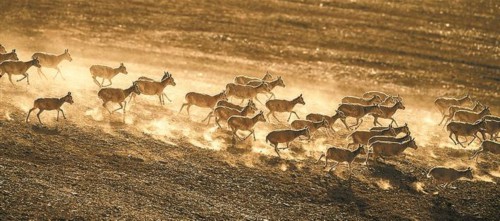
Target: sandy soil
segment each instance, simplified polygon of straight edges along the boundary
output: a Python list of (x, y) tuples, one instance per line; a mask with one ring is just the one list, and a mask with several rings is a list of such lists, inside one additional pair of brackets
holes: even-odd
[[(440, 119), (432, 100), (441, 95), (457, 96), (468, 92), (498, 115), (500, 111), (500, 73), (498, 17), (500, 6), (496, 1), (456, 1), (452, 3), (428, 1), (413, 3), (377, 1), (185, 1), (181, 4), (173, 1), (133, 1), (111, 4), (107, 1), (4, 1), (0, 3), (2, 13), (0, 43), (10, 50), (16, 47), (20, 60), (28, 60), (36, 50), (60, 53), (69, 48), (73, 62), (63, 61), (60, 66), (66, 79), (45, 80), (30, 68), (30, 87), (24, 81), (11, 86), (6, 77), (0, 78), (0, 220), (36, 219), (284, 219), (288, 220), (341, 219), (498, 220), (500, 163), (497, 155), (483, 155), (478, 163), (467, 159), (478, 146), (478, 141), (465, 149), (454, 146), (438, 123)], [(291, 99), (302, 93), (307, 104), (296, 108), (301, 119), (310, 112), (333, 113), (343, 96), (360, 95), (367, 90), (381, 90), (402, 95), (406, 109), (396, 114), (397, 123), (407, 123), (420, 148), (407, 151), (406, 156), (369, 166), (361, 165), (363, 158), (356, 160), (351, 178), (343, 165), (329, 175), (316, 160), (328, 146), (346, 146), (349, 132), (339, 124), (335, 125), (336, 135), (329, 137), (320, 132), (310, 141), (295, 141), (279, 160), (264, 139), (268, 131), (290, 127), (285, 123), (267, 123), (256, 126), (257, 141), (247, 141), (231, 148), (230, 132), (200, 122), (209, 110), (193, 107), (191, 116), (178, 112), (187, 92), (196, 91), (217, 94), (238, 74), (261, 76), (267, 71), (284, 78), (286, 87), (275, 90), (277, 98)], [(129, 74), (115, 76), (112, 87), (125, 88), (141, 75), (159, 79), (165, 70), (172, 73), (177, 85), (165, 88), (173, 102), (160, 107), (157, 96), (140, 96), (128, 107), (126, 116), (120, 113), (109, 115), (102, 107), (88, 69), (93, 64), (117, 66), (124, 61)], [(438, 191), (425, 176), (427, 169), (437, 165), (474, 169), (474, 179), (455, 182), (456, 190)], [(39, 125), (33, 113), (28, 124), (24, 122), (27, 112), (37, 97), (60, 97), (72, 91), (76, 103), (63, 106), (68, 119), (56, 122), (56, 112), (43, 112), (42, 119), (47, 125)], [(361, 129), (368, 129), (372, 124), (372, 117), (366, 117)], [(43, 69), (49, 77), (54, 76), (55, 70)], [(281, 114), (279, 119), (286, 120), (287, 114)]]

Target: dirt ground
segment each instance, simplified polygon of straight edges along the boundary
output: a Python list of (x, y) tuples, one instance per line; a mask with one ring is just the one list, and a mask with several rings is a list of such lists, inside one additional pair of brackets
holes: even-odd
[[(17, 49), (20, 60), (28, 60), (37, 50), (61, 54), (67, 47), (74, 61), (63, 61), (60, 66), (66, 80), (54, 79), (55, 69), (43, 69), (50, 80), (41, 78), (34, 67), (29, 70), (31, 86), (22, 81), (12, 86), (4, 75), (0, 80), (0, 220), (44, 220), (48, 219), (91, 220), (163, 220), (167, 219), (282, 220), (499, 220), (500, 194), (500, 157), (486, 153), (476, 162), (468, 158), (479, 145), (477, 141), (464, 149), (453, 144), (439, 122), (440, 116), (432, 102), (439, 96), (460, 96), (469, 92), (473, 98), (488, 106), (496, 116), (500, 111), (500, 3), (496, 1), (303, 1), (234, 1), (224, 0), (202, 1), (103, 1), (22, 0), (18, 1), (0, 1), (0, 42), (8, 50)], [(193, 107), (191, 117), (185, 111), (178, 113), (187, 92), (219, 93), (237, 75), (263, 76), (266, 71), (283, 78), (287, 87), (275, 89), (276, 97), (289, 100), (303, 93), (306, 104), (295, 107), (301, 119), (311, 112), (333, 114), (343, 96), (361, 95), (366, 91), (379, 90), (403, 96), (405, 108), (394, 115), (399, 124), (407, 123), (419, 149), (405, 151), (406, 157), (398, 157), (367, 166), (363, 165), (364, 155), (354, 162), (351, 177), (343, 164), (329, 175), (317, 158), (330, 146), (346, 146), (349, 133), (340, 123), (334, 126), (336, 133), (330, 137), (319, 131), (311, 141), (296, 141), (279, 158), (264, 140), (269, 131), (290, 127), (284, 122), (259, 123), (256, 127), (257, 141), (247, 140), (233, 148), (229, 131), (200, 122), (210, 110)], [(126, 88), (141, 75), (159, 79), (165, 70), (172, 73), (177, 85), (164, 90), (172, 100), (162, 107), (155, 96), (138, 96), (127, 108), (127, 114), (117, 113), (110, 115), (103, 109), (89, 71), (90, 65), (99, 64), (117, 67), (122, 61), (130, 74), (119, 74), (113, 80), (113, 87)], [(473, 168), (474, 180), (460, 180), (453, 184), (458, 189), (438, 190), (426, 176), (427, 171), (434, 166)], [(26, 115), (37, 97), (63, 97), (68, 91), (72, 92), (75, 103), (62, 105), (68, 120), (56, 121), (56, 112), (48, 111), (41, 115), (44, 126), (38, 124), (35, 111), (26, 124)], [(370, 129), (374, 118), (366, 116), (360, 129)], [(279, 118), (285, 122), (288, 115), (280, 113)], [(267, 112), (265, 107), (257, 102), (257, 107)]]

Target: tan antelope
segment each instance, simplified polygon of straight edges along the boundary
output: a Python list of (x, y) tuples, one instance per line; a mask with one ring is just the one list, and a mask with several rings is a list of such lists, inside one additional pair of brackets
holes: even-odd
[(247, 105), (240, 111), (236, 109), (231, 108), (222, 106), (216, 107), (213, 112), (214, 113), (215, 121), (219, 128), (222, 128), (219, 122), (221, 120), (227, 122), (227, 119), (231, 117), (232, 116), (247, 116), (255, 113), (257, 110), (251, 101), (249, 101)]
[(443, 116), (443, 117), (439, 124), (441, 124), (447, 117), (447, 119), (444, 124), (444, 125), (448, 125), (446, 124), (451, 121), (454, 115), (454, 113), (460, 110), (467, 110), (475, 112), (478, 112), (485, 108), (484, 107), (482, 104), (477, 101), (476, 100), (474, 107), (472, 108), (461, 106), (454, 105), (450, 106), (448, 110), (448, 114)]
[(346, 118), (345, 114), (342, 111), (336, 110), (334, 115), (330, 116), (322, 114), (314, 113), (308, 114), (306, 117), (307, 120), (315, 121), (319, 121), (324, 118), (326, 120), (327, 120), (330, 126), (330, 130), (333, 132), (335, 132), (333, 128), (333, 124), (335, 123), (337, 119), (340, 119), (347, 129), (349, 130), (349, 128), (347, 125), (345, 120)]
[(180, 109), (179, 113), (181, 112), (185, 105), (186, 107), (187, 105), (187, 112), (189, 116), (189, 110), (192, 105), (199, 106), (197, 107), (204, 108), (209, 108), (213, 111), (216, 103), (221, 100), (227, 100), (226, 94), (225, 90), (220, 93), (212, 96), (211, 95), (203, 94), (195, 92), (190, 92), (185, 95), (185, 97), (186, 103), (183, 104)]
[(347, 136), (347, 140), (350, 136), (351, 137), (353, 141), (347, 145), (347, 147), (358, 144), (367, 145), (370, 138), (377, 136), (383, 135), (386, 136), (391, 136), (395, 137), (397, 135), (392, 126), (387, 127), (389, 128), (383, 130), (377, 131), (356, 131)]
[(6, 51), (5, 47), (1, 44), (0, 45), (0, 53), (6, 53)]
[(401, 143), (412, 139), (411, 134), (412, 133), (407, 133), (405, 136), (401, 137), (390, 136), (386, 136), (382, 135), (376, 136), (371, 137), (368, 141), (368, 146), (375, 142), (379, 141), (394, 142)]
[[(269, 89), (268, 93), (266, 90), (265, 92), (271, 95), (271, 96), (267, 98), (271, 99), (275, 97), (275, 95), (272, 91), (276, 86), (285, 87), (285, 85), (280, 75), (276, 80), (271, 81), (267, 81), (265, 82), (269, 85)], [(262, 82), (262, 80), (255, 80), (248, 82), (247, 85), (253, 86), (257, 86), (261, 84)]]
[(41, 66), (40, 68), (37, 69), (38, 74), (43, 76), (47, 79), (45, 75), (42, 71), (41, 67), (49, 68), (56, 69), (57, 71), (56, 75), (54, 76), (54, 80), (60, 73), (61, 79), (65, 79), (62, 74), (58, 66), (63, 60), (66, 60), (70, 62), (72, 61), (72, 57), (69, 53), (68, 49), (65, 49), (64, 53), (63, 53), (59, 55), (51, 54), (43, 52), (37, 52), (32, 55), (32, 59), (38, 58), (39, 61)]
[(2, 77), (6, 72), (8, 75), (8, 77), (11, 84), (14, 85), (11, 78), (12, 75), (23, 75), (24, 77), (16, 81), (18, 82), (26, 78), (27, 79), (27, 83), (29, 86), (29, 76), (27, 72), (27, 71), (31, 66), (40, 67), (40, 65), (38, 59), (32, 59), (34, 60), (26, 61), (27, 62), (20, 61), (16, 61), (10, 60), (0, 63), (0, 77)]
[(356, 119), (356, 123), (354, 125), (350, 126), (349, 125), (349, 129), (354, 126), (356, 130), (362, 123), (364, 121), (361, 118), (368, 114), (378, 114), (382, 115), (383, 113), (381, 110), (379, 105), (370, 105), (370, 106), (355, 104), (340, 104), (338, 108), (338, 110), (343, 112), (347, 119), (347, 117), (351, 117)]
[(56, 121), (58, 121), (59, 117), (59, 112), (61, 112), (65, 120), (66, 118), (64, 112), (61, 108), (61, 106), (65, 103), (73, 104), (74, 102), (70, 91), (66, 96), (65, 96), (61, 98), (40, 98), (35, 100), (34, 103), (33, 108), (30, 109), (27, 116), (26, 121), (27, 122), (29, 121), (29, 117), (31, 112), (36, 109), (39, 109), (39, 112), (37, 113), (37, 117), (41, 125), (42, 124), (43, 124), (40, 119), (40, 115), (43, 111), (47, 110), (57, 110), (57, 116)]
[(364, 93), (362, 97), (365, 98), (371, 98), (376, 95), (380, 97), (382, 100), (386, 100), (388, 97), (390, 101), (395, 102), (399, 100), (400, 101), (402, 101), (402, 99), (399, 95), (395, 96), (390, 95), (384, 92), (376, 91), (369, 91), (365, 93)]
[(291, 124), (291, 128), (296, 130), (298, 129), (302, 129), (308, 127), (310, 131), (311, 137), (314, 133), (314, 132), (323, 127), (324, 128), (329, 128), (330, 126), (327, 120), (323, 118), (321, 121), (313, 122), (315, 121), (305, 120), (294, 120)]
[(372, 114), (373, 118), (374, 116), (374, 121), (373, 123), (375, 127), (377, 124), (382, 126), (382, 125), (379, 121), (378, 123), (378, 118), (389, 119), (391, 120), (390, 124), (394, 123), (397, 127), (398, 125), (396, 121), (393, 117), (393, 116), (396, 112), (399, 109), (404, 110), (405, 108), (401, 101), (397, 101), (394, 105), (390, 106), (385, 106), (381, 105), (380, 108), (380, 109), (382, 112), (382, 114)]
[(241, 75), (236, 77), (235, 76), (234, 83), (244, 85), (246, 85), (248, 82), (256, 80), (264, 81), (268, 81), (272, 80), (273, 77), (272, 76), (269, 72), (266, 72), (266, 73), (262, 79), (257, 78), (253, 77), (245, 76)]
[(325, 169), (328, 165), (328, 159), (330, 159), (337, 162), (329, 169), (328, 173), (329, 172), (333, 170), (334, 170), (337, 165), (342, 162), (346, 162), (348, 166), (349, 173), (351, 173), (351, 165), (354, 160), (358, 155), (363, 153), (364, 152), (365, 152), (363, 145), (359, 145), (358, 148), (352, 151), (347, 149), (342, 148), (332, 147), (328, 148), (326, 152), (321, 155), (317, 162), (319, 162), (324, 156), (325, 158), (325, 163), (324, 167)]
[(466, 95), (461, 98), (457, 98), (441, 97), (437, 98), (434, 102), (435, 105), (442, 115), (442, 116), (446, 116), (446, 111), (448, 111), (449, 107), (454, 105), (457, 106), (463, 106), (467, 104), (473, 104), (473, 101), (468, 92)]
[(293, 113), (299, 120), (300, 118), (294, 110), (292, 109), (298, 104), (306, 105), (303, 98), (301, 93), (299, 96), (294, 99), (290, 101), (286, 100), (282, 100), (276, 99), (268, 100), (265, 105), (269, 110), (270, 112), (266, 114), (267, 119), (270, 121), (269, 115), (271, 115), (272, 114), (275, 119), (279, 122), (281, 121), (275, 116), (275, 112), (280, 112), (278, 113), (286, 112), (290, 112), (287, 122), (289, 121)]
[[(99, 90), (98, 95), (98, 96), (103, 102), (102, 106), (111, 114), (123, 108), (123, 112), (125, 115), (126, 111), (126, 107), (127, 103), (125, 99), (132, 93), (140, 94), (141, 92), (138, 87), (136, 83), (132, 83), (134, 84), (130, 87), (126, 89), (112, 88), (103, 88)], [(109, 102), (118, 103), (121, 107), (116, 109), (115, 110), (111, 111), (107, 108), (107, 103)]]
[[(167, 85), (176, 86), (175, 80), (171, 74), (167, 72), (164, 72), (162, 79), (158, 82), (146, 77), (141, 77), (136, 81), (134, 82), (137, 84), (138, 88), (141, 92), (141, 94), (148, 95), (157, 95), (159, 98), (160, 105), (164, 105), (165, 104), (164, 97), (171, 102), (171, 101), (166, 94), (166, 93), (163, 92)], [(130, 103), (133, 98), (138, 95), (134, 93), (130, 96), (129, 103)]]
[(10, 52), (8, 53), (4, 52), (6, 53), (0, 53), (0, 63), (4, 61), (11, 60), (17, 60), (15, 61), (19, 60), (16, 52), (16, 49), (14, 49)]
[[(410, 132), (409, 128), (406, 122), (403, 126), (397, 127), (392, 127), (397, 135), (401, 133), (409, 134)], [(391, 125), (388, 127), (374, 127), (370, 128), (370, 131), (378, 131), (387, 129), (392, 126)]]
[(460, 110), (455, 112), (452, 118), (456, 121), (459, 121), (471, 123), (475, 122), (480, 119), (487, 115), (491, 115), (491, 113), (489, 107), (485, 107), (482, 111), (478, 112), (471, 111), (465, 110)]
[[(268, 140), (272, 147), (274, 147), (276, 153), (280, 158), (279, 149), (288, 149), (289, 147), (289, 143), (296, 139), (296, 138), (300, 136), (304, 136), (308, 139), (310, 139), (310, 132), (308, 127), (305, 128), (297, 130), (286, 129), (282, 130), (276, 130), (269, 133), (266, 137), (266, 142), (267, 144)], [(278, 143), (286, 143), (286, 148), (278, 148)]]
[[(460, 122), (453, 121), (449, 123), (446, 127), (448, 132), (450, 132), (449, 137), (453, 142), (455, 145), (459, 144), (464, 148), (463, 144), (459, 141), (458, 136), (464, 136), (466, 139), (465, 144), (467, 141), (467, 136), (472, 136), (473, 138), (469, 144), (467, 145), (470, 145), (477, 137), (480, 141), (481, 140), (477, 135), (478, 132), (482, 134), (484, 140), (485, 136), (484, 133), (484, 129), (486, 124), (484, 119), (482, 119), (474, 123)], [(452, 135), (455, 135), (455, 141), (452, 137)]]
[(359, 97), (351, 96), (347, 96), (343, 98), (342, 98), (341, 102), (344, 103), (358, 104), (365, 105), (372, 105), (377, 104), (383, 101), (378, 95), (374, 95), (373, 97), (366, 99)]
[(474, 153), (470, 159), (474, 159), (475, 157), (476, 163), (480, 153), (487, 152), (489, 152), (496, 155), (500, 154), (500, 143), (499, 143), (495, 141), (490, 141), (486, 140), (482, 142), (480, 148)]
[[(236, 142), (236, 138), (237, 139), (241, 141), (245, 140), (250, 136), (253, 134), (254, 141), (256, 141), (255, 133), (254, 131), (254, 127), (257, 122), (266, 122), (266, 118), (265, 120), (262, 110), (259, 113), (252, 117), (240, 116), (234, 115), (230, 117), (227, 121), (228, 127), (231, 129), (233, 138), (232, 140), (233, 142), (233, 146)], [(252, 132), (244, 138), (240, 138), (237, 134), (237, 130), (243, 131), (247, 131)]]
[[(242, 106), (235, 104), (232, 103), (226, 100), (220, 100), (216, 103), (216, 107), (226, 107), (238, 110), (238, 111), (242, 111), (246, 106)], [(208, 120), (207, 125), (209, 124), (211, 119), (213, 116), (213, 111), (211, 111), (204, 120), (201, 121), (203, 122), (207, 120)], [(251, 100), (248, 100), (248, 101), (252, 107), (256, 109), (255, 103)]]
[(256, 86), (246, 85), (242, 85), (238, 84), (230, 83), (226, 85), (226, 93), (228, 98), (231, 97), (235, 97), (239, 99), (241, 99), (241, 104), (245, 99), (249, 99), (251, 100), (256, 99), (259, 103), (263, 103), (257, 98), (257, 94), (262, 93), (266, 93), (270, 91), (270, 89), (269, 84), (265, 83), (266, 82), (261, 82), (260, 84)]
[[(100, 88), (110, 86), (112, 83), (111, 79), (115, 77), (118, 73), (128, 74), (126, 68), (123, 63), (120, 63), (120, 66), (117, 68), (113, 68), (101, 65), (91, 65), (90, 70), (94, 83), (96, 83)], [(97, 76), (98, 77), (102, 78), (102, 82), (100, 84), (97, 80)], [(110, 83), (107, 85), (103, 85), (106, 78), (109, 82)]]
[(389, 157), (398, 155), (402, 153), (408, 148), (412, 148), (416, 150), (418, 148), (417, 146), (414, 138), (411, 138), (413, 139), (403, 142), (399, 143), (397, 142), (377, 141), (371, 144), (369, 150), (367, 153), (365, 164), (368, 164), (368, 162), (371, 152), (373, 155), (373, 159), (375, 160), (380, 157), (380, 158), (384, 159), (384, 157)]
[(454, 181), (462, 177), (467, 178), (472, 180), (473, 178), (472, 170), (470, 167), (465, 170), (457, 170), (453, 168), (439, 167), (435, 167), (431, 169), (430, 169), (427, 175), (428, 178), (433, 178), (433, 182), (435, 182), (439, 185), (440, 184), (444, 184), (443, 189), (446, 189), (447, 186)]

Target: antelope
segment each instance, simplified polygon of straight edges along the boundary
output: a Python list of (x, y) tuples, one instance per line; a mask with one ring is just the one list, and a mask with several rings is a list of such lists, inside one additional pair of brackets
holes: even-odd
[(468, 92), (464, 97), (460, 98), (456, 98), (440, 97), (435, 100), (434, 103), (442, 115), (443, 116), (447, 115), (446, 114), (446, 112), (449, 108), (449, 107), (453, 105), (458, 106), (463, 106), (467, 103), (473, 103), (473, 101)]
[(398, 155), (408, 148), (412, 148), (416, 150), (418, 148), (417, 146), (414, 138), (411, 138), (413, 139), (400, 143), (396, 142), (378, 141), (371, 144), (370, 145), (370, 151), (367, 151), (367, 155), (366, 159), (365, 164), (368, 164), (368, 160), (370, 156), (370, 153), (373, 153), (373, 157), (375, 160), (379, 157), (383, 159), (383, 157), (388, 157)]
[(324, 127), (325, 128), (329, 128), (330, 126), (328, 122), (324, 118), (320, 121), (314, 122), (315, 121), (305, 120), (294, 120), (291, 124), (291, 128), (294, 129), (301, 129), (307, 127), (309, 128), (311, 135), (311, 137), (313, 133), (320, 128)]
[[(226, 107), (238, 110), (238, 111), (242, 111), (246, 106), (243, 106), (237, 105), (227, 101), (228, 100), (221, 100), (217, 102), (215, 106), (218, 107)], [(209, 124), (211, 119), (213, 116), (213, 111), (211, 111), (204, 120), (201, 121), (203, 122), (206, 120), (208, 120), (207, 125)], [(248, 100), (249, 104), (253, 107), (252, 108), (256, 109), (255, 103), (251, 100)]]
[(377, 131), (356, 131), (350, 134), (347, 138), (352, 137), (353, 142), (348, 144), (347, 147), (349, 147), (352, 145), (358, 144), (367, 145), (370, 138), (374, 136), (378, 136), (382, 135), (387, 136), (393, 136), (393, 137), (397, 135), (392, 126), (389, 126), (389, 128), (383, 130)]
[(373, 123), (375, 127), (378, 124), (382, 126), (382, 124), (378, 122), (378, 118), (391, 119), (391, 123), (390, 124), (394, 123), (397, 127), (398, 125), (396, 121), (393, 117), (393, 116), (396, 112), (399, 109), (404, 110), (405, 108), (401, 101), (397, 101), (394, 105), (390, 106), (380, 106), (380, 110), (382, 111), (382, 114), (372, 114), (373, 118), (374, 116), (374, 121)]
[(24, 77), (16, 81), (18, 82), (26, 78), (27, 79), (27, 83), (29, 86), (29, 77), (27, 71), (31, 66), (40, 67), (40, 65), (38, 59), (32, 59), (34, 60), (26, 61), (27, 62), (9, 60), (4, 62), (0, 63), (0, 77), (2, 77), (4, 73), (7, 73), (11, 84), (14, 85), (13, 81), (12, 83), (11, 75), (23, 75)]
[(364, 93), (362, 97), (365, 98), (370, 98), (374, 96), (374, 95), (378, 95), (382, 100), (386, 100), (388, 98), (394, 102), (399, 101), (397, 100), (402, 101), (402, 99), (399, 95), (399, 93), (397, 96), (393, 96), (383, 92), (377, 91), (369, 91), (365, 93)]
[(257, 93), (269, 92), (270, 90), (269, 84), (265, 83), (266, 82), (262, 82), (257, 86), (243, 85), (230, 83), (226, 85), (226, 87), (227, 97), (231, 97), (233, 96), (237, 98), (242, 99), (240, 103), (243, 103), (244, 99), (249, 99), (253, 100), (255, 98), (258, 102), (262, 104), (262, 103), (257, 97)]
[(495, 141), (490, 141), (486, 140), (482, 142), (480, 148), (474, 153), (470, 159), (474, 159), (475, 157), (476, 163), (480, 153), (485, 152), (489, 152), (495, 154), (500, 154), (500, 143), (499, 143)]
[(270, 120), (269, 115), (272, 114), (275, 119), (279, 122), (280, 122), (278, 118), (275, 116), (275, 112), (290, 112), (287, 122), (289, 121), (292, 115), (294, 113), (299, 120), (300, 118), (297, 114), (293, 109), (294, 108), (296, 104), (300, 104), (305, 105), (304, 99), (303, 98), (301, 93), (298, 97), (290, 101), (286, 100), (282, 100), (276, 99), (268, 100), (265, 105), (269, 110), (270, 112), (266, 114), (266, 117)]
[(11, 60), (17, 60), (15, 61), (19, 60), (16, 52), (16, 49), (13, 49), (12, 51), (8, 53), (4, 52), (1, 52), (0, 55), (0, 63), (4, 61)]
[(446, 189), (447, 186), (454, 181), (460, 178), (464, 177), (469, 179), (473, 179), (472, 169), (469, 167), (465, 170), (457, 170), (453, 168), (439, 167), (435, 167), (431, 169), (430, 169), (427, 175), (427, 178), (433, 178), (433, 182), (434, 180), (438, 185), (440, 184), (444, 184), (443, 188)]
[[(395, 131), (396, 135), (402, 133), (409, 134), (410, 132), (409, 128), (406, 122), (405, 125), (400, 127), (393, 127), (394, 131)], [(390, 127), (373, 127), (369, 129), (371, 130), (369, 131), (377, 131), (384, 130)]]
[(375, 142), (379, 141), (394, 142), (398, 142), (398, 143), (407, 141), (412, 139), (411, 135), (412, 134), (408, 133), (404, 136), (399, 138), (392, 136), (386, 136), (382, 135), (378, 136), (374, 136), (369, 139), (367, 144), (370, 145)]
[(243, 76), (242, 75), (235, 77), (234, 82), (234, 83), (244, 85), (246, 85), (248, 82), (256, 80), (263, 81), (269, 81), (273, 78), (271, 74), (268, 73), (270, 72), (266, 72), (266, 73), (262, 79), (256, 78), (255, 77)]
[[(347, 118), (348, 117), (356, 118), (356, 123), (348, 128), (355, 127), (356, 130), (359, 126), (360, 126), (363, 121), (361, 118), (363, 117), (368, 114), (373, 113), (382, 115), (383, 113), (379, 105), (372, 105), (368, 106), (356, 104), (340, 104), (338, 108), (338, 110), (343, 112)], [(359, 122), (360, 120), (361, 119), (361, 122)]]
[[(113, 68), (101, 65), (91, 65), (90, 70), (94, 83), (96, 83), (100, 88), (110, 86), (112, 83), (111, 79), (117, 75), (119, 73), (128, 74), (126, 68), (123, 63), (120, 63), (120, 66), (117, 68)], [(104, 81), (106, 78), (109, 82), (109, 84), (104, 86)], [(97, 80), (97, 76), (98, 77), (102, 78), (102, 82), (100, 84)]]
[(465, 110), (460, 110), (455, 112), (452, 118), (457, 121), (472, 123), (482, 118), (487, 115), (491, 115), (491, 113), (489, 109), (489, 107), (485, 107), (482, 111), (478, 112), (476, 112)]
[(330, 116), (321, 114), (313, 113), (307, 115), (306, 118), (308, 120), (315, 121), (319, 121), (322, 119), (323, 119), (327, 120), (330, 126), (331, 131), (334, 132), (333, 125), (337, 119), (340, 119), (347, 129), (349, 130), (345, 120), (346, 118), (345, 114), (342, 111), (336, 110), (334, 115)]
[[(123, 108), (123, 112), (125, 115), (126, 111), (126, 105), (127, 103), (125, 99), (132, 93), (140, 94), (141, 92), (138, 87), (136, 83), (134, 82), (131, 87), (127, 88), (128, 89), (110, 88), (103, 88), (99, 90), (98, 95), (98, 96), (103, 102), (102, 106), (111, 114)], [(115, 110), (111, 111), (107, 108), (107, 103), (109, 102), (118, 103), (121, 107), (116, 109)]]
[(43, 124), (40, 119), (40, 115), (43, 111), (48, 110), (57, 110), (57, 116), (56, 121), (58, 121), (59, 117), (59, 112), (61, 112), (65, 120), (66, 118), (64, 112), (61, 108), (61, 106), (65, 103), (73, 104), (74, 102), (70, 91), (69, 93), (65, 96), (61, 98), (39, 98), (34, 101), (34, 103), (33, 107), (29, 111), (26, 119), (26, 123), (28, 123), (31, 112), (36, 109), (39, 109), (39, 112), (37, 113), (37, 117), (40, 123), (40, 124), (44, 125)]
[(352, 151), (347, 149), (334, 147), (331, 147), (327, 149), (326, 153), (322, 153), (317, 162), (319, 162), (324, 156), (325, 158), (325, 163), (324, 168), (326, 168), (328, 164), (328, 159), (331, 159), (336, 162), (329, 170), (328, 172), (334, 170), (337, 165), (341, 162), (345, 162), (347, 163), (349, 172), (352, 173), (351, 168), (351, 166), (350, 166), (356, 157), (364, 152), (365, 152), (364, 149), (363, 145), (359, 145), (358, 148)]
[[(241, 141), (245, 140), (250, 136), (253, 134), (254, 141), (256, 141), (254, 130), (253, 128), (257, 122), (266, 122), (266, 118), (265, 120), (262, 110), (259, 113), (252, 117), (241, 116), (235, 115), (231, 116), (227, 121), (228, 127), (231, 129), (233, 138), (233, 146), (236, 142), (236, 138), (237, 139)], [(236, 133), (238, 130), (243, 131), (250, 131), (251, 133), (244, 138), (240, 138)]]
[(6, 51), (5, 47), (1, 44), (0, 45), (0, 53), (6, 53)]
[[(289, 143), (296, 139), (297, 137), (302, 136), (306, 136), (308, 140), (309, 138), (310, 140), (310, 131), (308, 127), (305, 127), (305, 128), (297, 130), (286, 129), (282, 130), (276, 130), (269, 133), (266, 137), (266, 142), (267, 144), (268, 140), (272, 147), (274, 147), (276, 153), (280, 158), (279, 149), (288, 149), (289, 147)], [(286, 143), (286, 148), (278, 148), (278, 143)]]
[[(164, 105), (165, 103), (163, 96), (164, 97), (171, 102), (172, 102), (164, 92), (165, 87), (169, 85), (176, 86), (175, 80), (171, 74), (167, 72), (164, 72), (164, 74), (160, 82), (155, 81), (149, 78), (143, 77), (141, 77), (136, 81), (135, 82), (137, 85), (142, 94), (147, 95), (157, 95), (159, 98), (160, 105)], [(136, 95), (137, 94), (132, 94), (130, 97), (129, 102), (129, 104), (133, 97), (134, 99)]]
[(348, 96), (342, 98), (341, 102), (344, 103), (358, 104), (365, 105), (373, 105), (382, 102), (382, 100), (378, 95), (374, 95), (374, 96), (368, 99), (360, 98), (362, 97)]
[(219, 128), (222, 128), (219, 122), (220, 120), (227, 121), (228, 118), (235, 115), (242, 116), (247, 116), (256, 112), (257, 108), (249, 101), (247, 105), (242, 109), (244, 110), (239, 111), (236, 109), (220, 106), (215, 108), (213, 112), (215, 117), (215, 121)]
[(460, 110), (467, 110), (475, 112), (477, 112), (484, 108), (484, 106), (480, 103), (477, 101), (476, 100), (475, 105), (472, 109), (467, 107), (460, 106), (454, 105), (450, 106), (448, 110), (448, 115), (444, 115), (440, 123), (438, 124), (441, 124), (444, 120), (446, 117), (447, 119), (444, 124), (445, 125), (452, 120), (454, 113)]
[[(64, 53), (58, 55), (41, 52), (37, 52), (32, 55), (32, 59), (38, 58), (42, 67), (56, 69), (57, 71), (56, 76), (55, 74), (54, 79), (60, 74), (62, 79), (64, 80), (65, 79), (62, 74), (58, 66), (61, 61), (62, 63), (62, 60), (67, 60), (70, 62), (72, 61), (72, 57), (69, 53), (68, 49), (65, 49)], [(47, 78), (43, 72), (42, 71), (40, 66), (37, 70), (38, 74), (44, 76), (46, 80)]]
[(222, 91), (222, 92), (213, 96), (208, 95), (195, 92), (190, 92), (185, 95), (186, 104), (184, 102), (180, 109), (179, 113), (181, 112), (184, 106), (187, 106), (187, 112), (189, 116), (189, 110), (192, 105), (194, 105), (203, 108), (209, 108), (213, 111), (216, 103), (221, 100), (226, 100), (227, 102), (226, 91)]
[(486, 133), (490, 135), (490, 139), (492, 140), (496, 140), (499, 132), (500, 132), (500, 121), (494, 120), (486, 120), (485, 118), (485, 124), (484, 133)]
[[(476, 135), (479, 131), (482, 135), (484, 140), (485, 137), (484, 132), (485, 125), (485, 121), (486, 120), (482, 119), (474, 123), (460, 122), (453, 121), (449, 123), (446, 127), (448, 132), (450, 132), (449, 137), (453, 142), (455, 145), (459, 144), (464, 148), (466, 147), (458, 140), (458, 136), (464, 136), (466, 139), (465, 143), (466, 141), (467, 143), (467, 136), (473, 136), (473, 137), (472, 141), (467, 145), (470, 145), (477, 137), (480, 141), (481, 139)], [(452, 137), (452, 135), (455, 135), (455, 141)]]
[[(285, 87), (285, 85), (280, 75), (276, 80), (270, 81), (266, 81), (266, 82), (269, 86), (269, 91), (265, 93), (269, 93), (271, 96), (268, 98), (271, 99), (275, 97), (275, 94), (271, 91), (277, 86)], [(257, 86), (263, 81), (259, 80), (254, 80), (249, 82), (245, 85), (256, 86)]]

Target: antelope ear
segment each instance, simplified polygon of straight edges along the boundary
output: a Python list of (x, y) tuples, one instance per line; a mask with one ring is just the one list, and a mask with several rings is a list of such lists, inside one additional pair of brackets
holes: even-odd
[(121, 66), (124, 66), (124, 63), (120, 63)]
[(69, 50), (67, 49), (65, 49), (66, 54)]
[(12, 52), (16, 52), (16, 49), (13, 49)]
[(405, 126), (407, 126), (407, 123), (405, 123)]
[(68, 95), (71, 95), (71, 92), (68, 92)]

